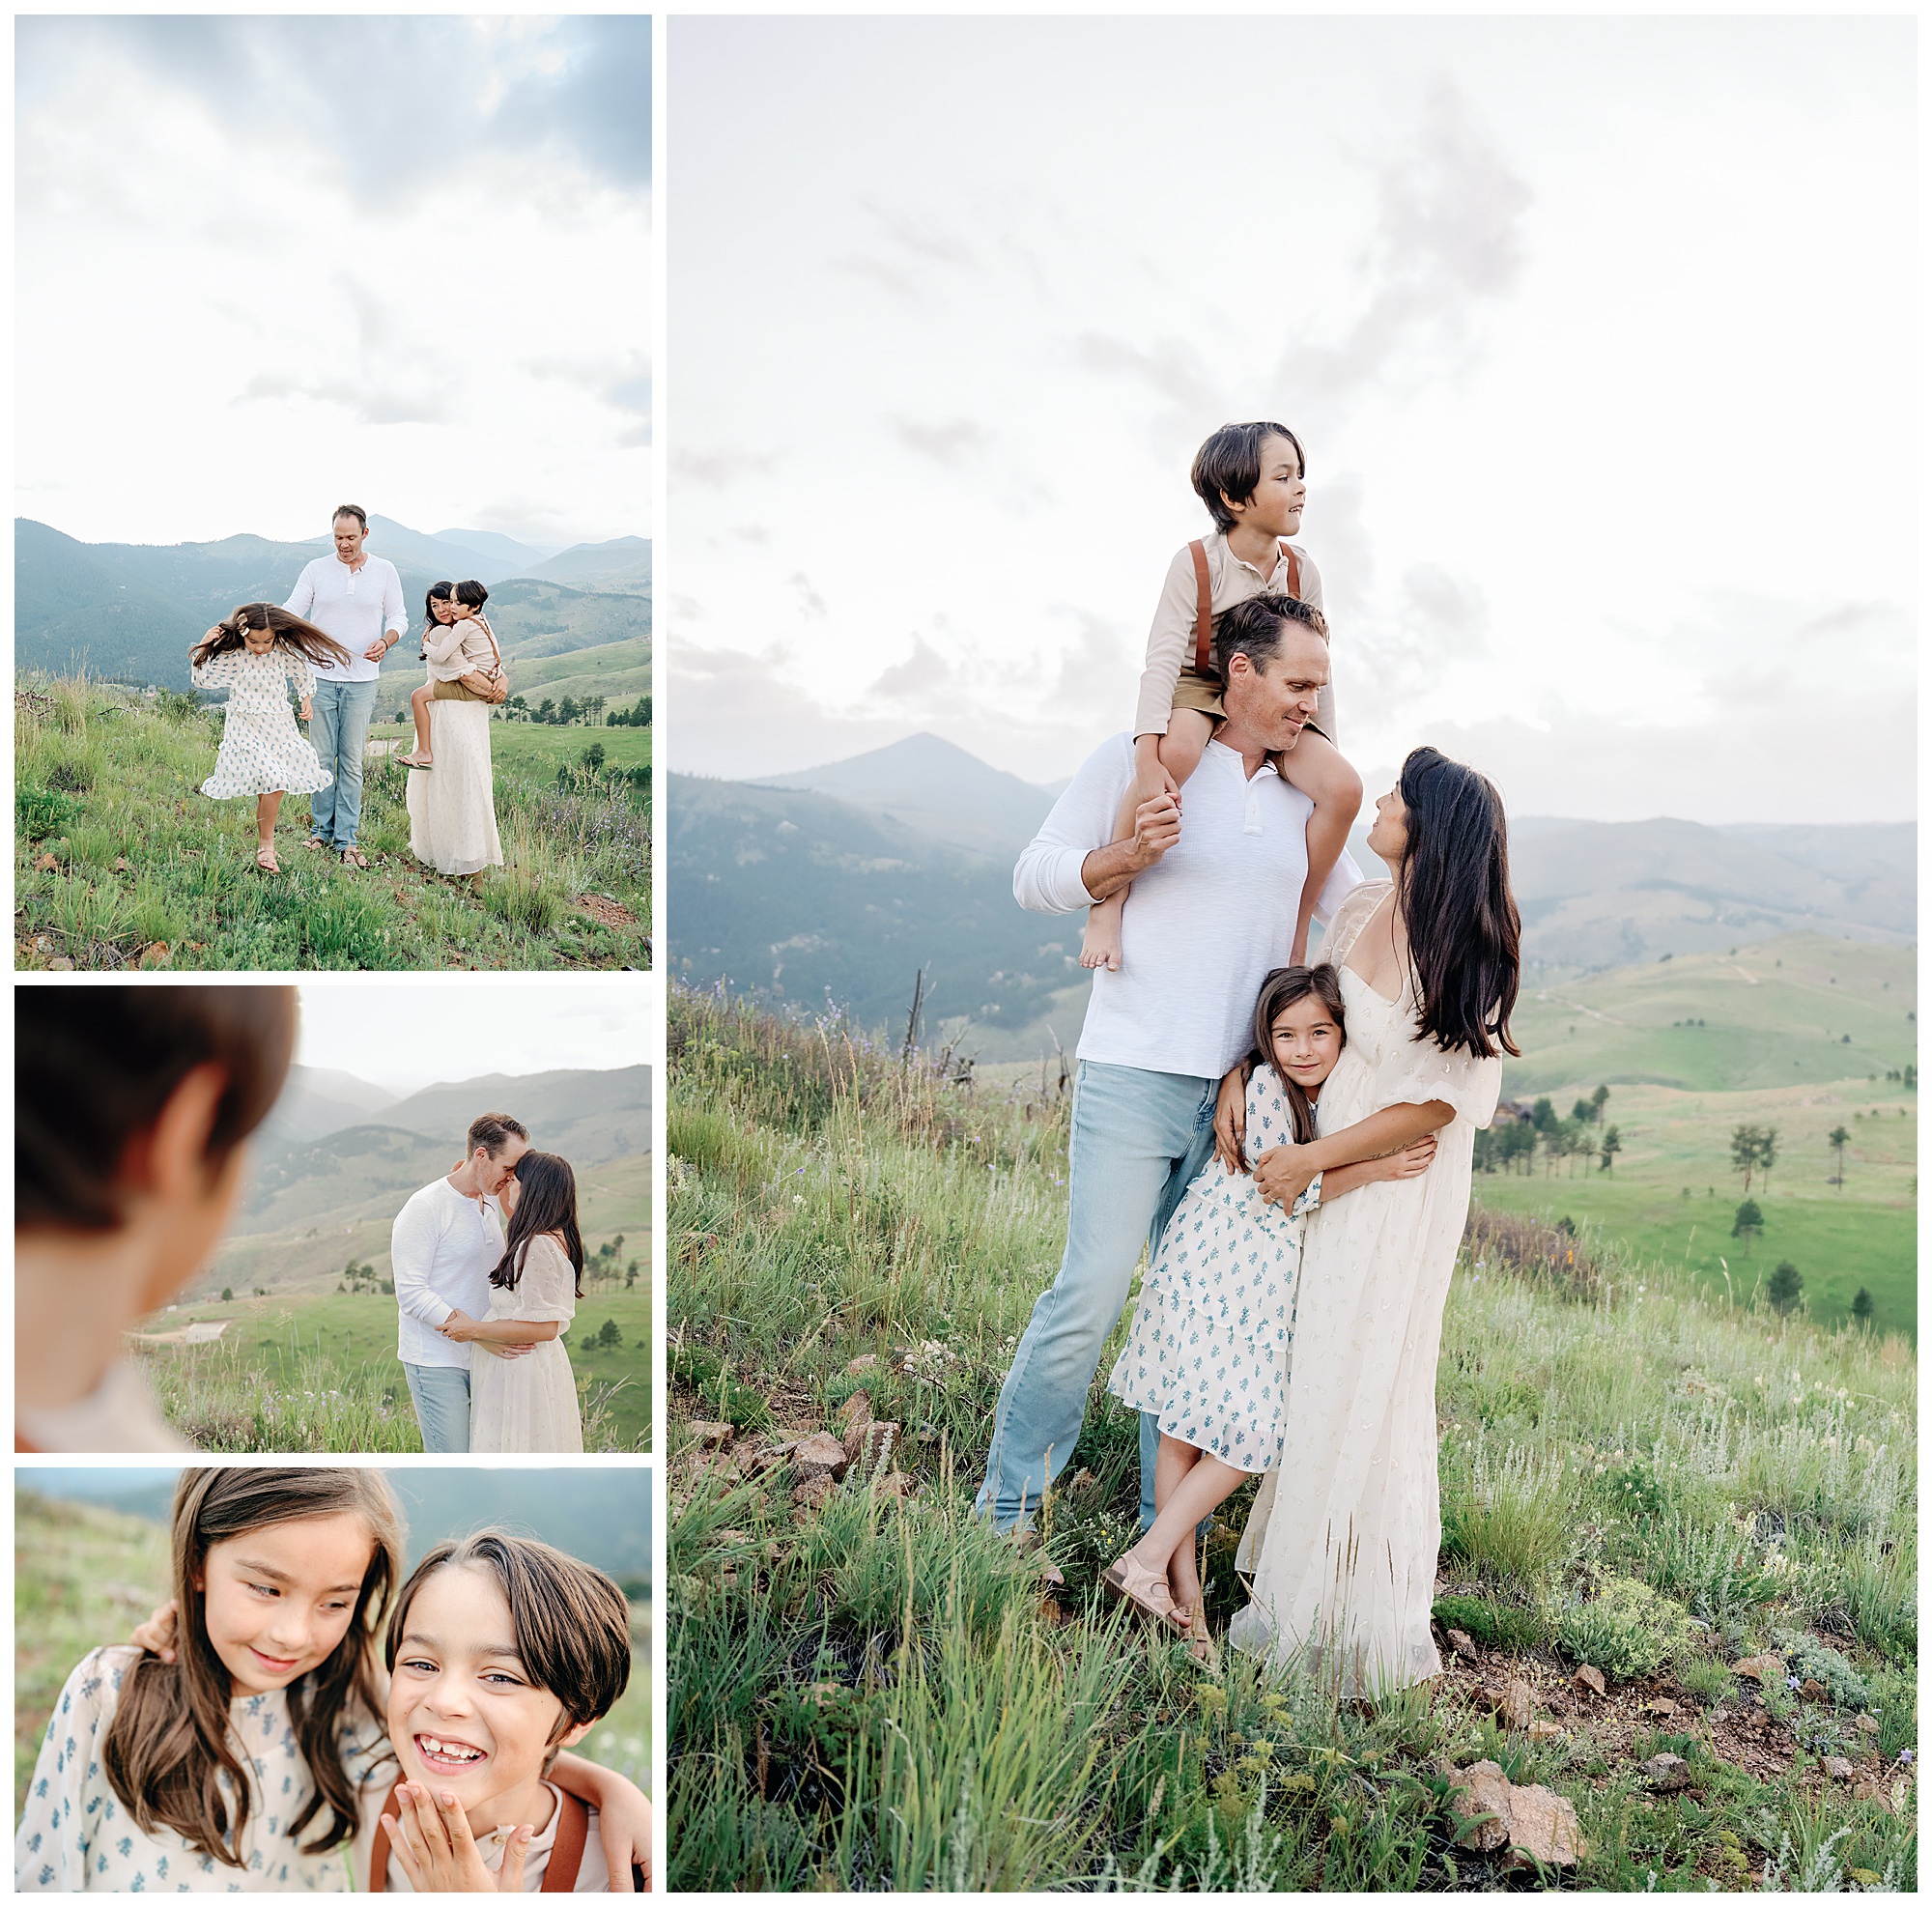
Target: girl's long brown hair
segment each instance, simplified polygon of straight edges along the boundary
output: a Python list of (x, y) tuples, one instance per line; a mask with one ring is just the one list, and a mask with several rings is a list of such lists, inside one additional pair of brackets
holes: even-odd
[(1273, 1023), (1283, 1010), (1311, 996), (1318, 998), (1341, 1033), (1343, 1045), (1347, 1040), (1346, 1018), (1338, 973), (1332, 964), (1324, 962), (1312, 966), (1293, 966), (1272, 970), (1264, 981), (1257, 1000), (1253, 1024), (1254, 1044), (1249, 1067), (1263, 1063), (1275, 1070), (1289, 1103), (1298, 1144), (1310, 1144), (1318, 1136), (1315, 1110), (1302, 1087), (1275, 1066), (1271, 1036)]
[(216, 626), (214, 634), (195, 646), (190, 653), (191, 665), (199, 668), (218, 654), (244, 646), (243, 628), (273, 631), (277, 646), (298, 650), (311, 665), (342, 665), (350, 661), (349, 650), (319, 627), (277, 605), (263, 603), (242, 604)]
[[(205, 1567), (212, 1545), (270, 1524), (348, 1513), (364, 1519), (374, 1547), (349, 1628), (329, 1658), (288, 1689), (290, 1720), (316, 1790), (287, 1831), (294, 1839), (327, 1805), (333, 1819), (302, 1851), (325, 1853), (355, 1834), (358, 1796), (342, 1765), (342, 1736), (355, 1707), (373, 1717), (382, 1713), (373, 1667), (374, 1640), (404, 1559), (401, 1519), (394, 1497), (380, 1473), (358, 1468), (184, 1468), (175, 1493), (172, 1526), (172, 1588), (178, 1615), (177, 1664), (144, 1654), (127, 1673), (100, 1757), (107, 1778), (139, 1831), (172, 1828), (197, 1851), (237, 1868), (249, 1805), (246, 1777), (229, 1738), (233, 1681), (209, 1639), (205, 1616)], [(225, 1775), (234, 1817), (220, 1784)]]

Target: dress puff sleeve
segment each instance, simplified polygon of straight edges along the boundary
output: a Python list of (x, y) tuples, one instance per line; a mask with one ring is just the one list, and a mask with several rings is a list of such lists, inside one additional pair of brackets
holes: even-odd
[(117, 1810), (112, 1794), (99, 1771), (101, 1746), (116, 1709), (123, 1673), (140, 1652), (125, 1646), (96, 1649), (82, 1659), (67, 1680), (56, 1702), (27, 1791), (15, 1843), (15, 1890), (77, 1892), (86, 1889), (96, 1833), (112, 1824)]
[(561, 1325), (571, 1322), (575, 1314), (576, 1272), (565, 1251), (551, 1237), (543, 1236), (530, 1241), (520, 1285), (518, 1318), (531, 1322), (554, 1321)]
[(242, 650), (229, 649), (214, 656), (205, 663), (191, 666), (191, 682), (196, 689), (211, 689), (236, 686), (242, 678)]
[(307, 659), (299, 650), (284, 649), (282, 653), (284, 669), (293, 685), (299, 699), (307, 699), (312, 697), (315, 686), (315, 676)]
[(1349, 890), (1328, 920), (1320, 951), (1321, 962), (1340, 968), (1363, 928), (1391, 890), (1392, 884), (1387, 878), (1362, 882)]
[(1440, 1101), (1449, 1104), (1457, 1117), (1479, 1128), (1489, 1126), (1498, 1102), (1502, 1069), (1500, 1057), (1479, 1058), (1463, 1049), (1443, 1052), (1432, 1038), (1414, 1039), (1412, 1019), (1408, 1037), (1399, 1039), (1378, 1070), (1375, 1092), (1378, 1106)]

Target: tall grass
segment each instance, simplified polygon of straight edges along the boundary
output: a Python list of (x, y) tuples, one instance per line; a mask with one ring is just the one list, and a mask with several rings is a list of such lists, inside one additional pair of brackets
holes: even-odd
[(283, 872), (266, 878), (255, 868), (253, 802), (212, 802), (195, 791), (213, 767), (222, 718), (182, 695), (148, 697), (82, 677), (31, 677), (15, 698), (16, 964), (36, 968), (63, 962), (76, 969), (348, 969), (639, 967), (649, 965), (649, 816), (647, 791), (625, 770), (553, 769), (510, 752), (494, 765), (505, 865), (468, 881), (443, 879), (410, 853), (405, 770), (388, 757), (371, 758), (365, 775), (360, 841), (371, 870), (347, 869), (306, 847), (307, 798), (287, 798), (276, 836)]
[[(1137, 1421), (1095, 1385), (1074, 1461), (1041, 1511), (1046, 1551), (1066, 1588), (1044, 1597), (1037, 1569), (969, 1514), (997, 1390), (1034, 1298), (1054, 1277), (1064, 1232), (1067, 1104), (1056, 1079), (993, 1092), (943, 1055), (901, 1053), (831, 1018), (784, 1020), (673, 985), (669, 1001), (671, 1421), (667, 1632), (672, 1888), (1443, 1888), (1502, 1878), (1456, 1840), (1438, 1763), (1492, 1752), (1520, 1780), (1548, 1780), (1576, 1801), (1591, 1849), (1579, 1878), (1592, 1887), (1732, 1884), (1804, 1839), (1809, 1786), (1715, 1765), (1696, 1805), (1661, 1805), (1581, 1733), (1536, 1743), (1425, 1689), (1364, 1713), (1302, 1673), (1264, 1675), (1244, 1657), (1206, 1678), (1176, 1648), (1120, 1622), (1098, 1597), (1098, 1573), (1131, 1539), (1137, 1497)], [(1731, 1698), (1726, 1645), (1766, 1646), (1775, 1626), (1817, 1622), (1871, 1677), (1888, 1754), (1909, 1744), (1916, 1662), (1916, 1371), (1908, 1345), (1724, 1306), (1598, 1238), (1477, 1218), (1445, 1315), (1437, 1396), (1446, 1585), (1533, 1654), (1549, 1656), (1563, 1608), (1661, 1610), (1697, 1641), (1681, 1673), (1709, 1708)], [(876, 1416), (904, 1426), (896, 1461), (917, 1486), (904, 1501), (850, 1482), (814, 1514), (792, 1504), (783, 1465), (748, 1480), (692, 1459), (685, 1420), (729, 1417), (743, 1445), (826, 1427), (862, 1386)], [(1840, 1872), (1915, 1873), (1913, 1825), (1834, 1789), (1822, 1799)], [(1231, 1564), (1247, 1491), (1226, 1505), (1206, 1547), (1211, 1608), (1220, 1620), (1241, 1598)]]

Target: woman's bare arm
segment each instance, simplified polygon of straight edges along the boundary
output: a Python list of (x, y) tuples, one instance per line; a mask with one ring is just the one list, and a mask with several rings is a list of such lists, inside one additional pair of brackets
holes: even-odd
[(1255, 1168), (1256, 1184), (1264, 1198), (1288, 1206), (1298, 1196), (1317, 1174), (1401, 1151), (1419, 1138), (1440, 1129), (1454, 1118), (1454, 1108), (1444, 1101), (1432, 1101), (1420, 1104), (1406, 1101), (1381, 1108), (1356, 1124), (1306, 1145), (1284, 1145), (1262, 1154)]
[(1322, 1171), (1321, 1202), (1325, 1205), (1365, 1184), (1417, 1177), (1427, 1170), (1435, 1155), (1436, 1143), (1432, 1133), (1414, 1141), (1406, 1148), (1378, 1158), (1361, 1161)]

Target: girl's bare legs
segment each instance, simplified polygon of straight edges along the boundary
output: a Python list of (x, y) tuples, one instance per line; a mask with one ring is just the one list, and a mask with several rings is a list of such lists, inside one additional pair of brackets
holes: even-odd
[[(1136, 1565), (1166, 1578), (1177, 1608), (1190, 1609), (1201, 1591), (1193, 1550), (1196, 1526), (1250, 1475), (1203, 1451), (1163, 1435), (1157, 1457), (1155, 1485), (1156, 1514), (1154, 1522), (1126, 1556)], [(1168, 1485), (1163, 1502), (1163, 1481)]]
[(430, 733), (430, 708), (433, 697), (433, 685), (425, 683), (412, 692), (411, 701), (415, 732), (415, 747), (413, 753), (398, 758), (407, 766), (427, 767), (433, 765)]
[(283, 798), (283, 791), (274, 791), (257, 796), (257, 814), (258, 847), (256, 857), (258, 865), (270, 871), (279, 871), (273, 845), (273, 834), (276, 820)]
[[(1136, 738), (1137, 772), (1135, 782), (1122, 801), (1112, 840), (1133, 838), (1137, 807), (1160, 790), (1143, 784), (1142, 741), (1158, 742), (1154, 754), (1172, 791), (1179, 791), (1198, 765), (1215, 725), (1215, 719), (1203, 711), (1173, 710), (1167, 734), (1157, 738), (1151, 736)], [(1124, 888), (1090, 908), (1078, 964), (1089, 969), (1104, 966), (1118, 972), (1122, 963), (1122, 915), (1129, 888)]]
[(1306, 827), (1308, 872), (1299, 906), (1289, 964), (1298, 965), (1306, 962), (1309, 931), (1316, 904), (1346, 845), (1348, 833), (1360, 809), (1364, 789), (1359, 775), (1332, 744), (1312, 730), (1304, 730), (1293, 749), (1275, 756), (1282, 776), (1316, 805)]

